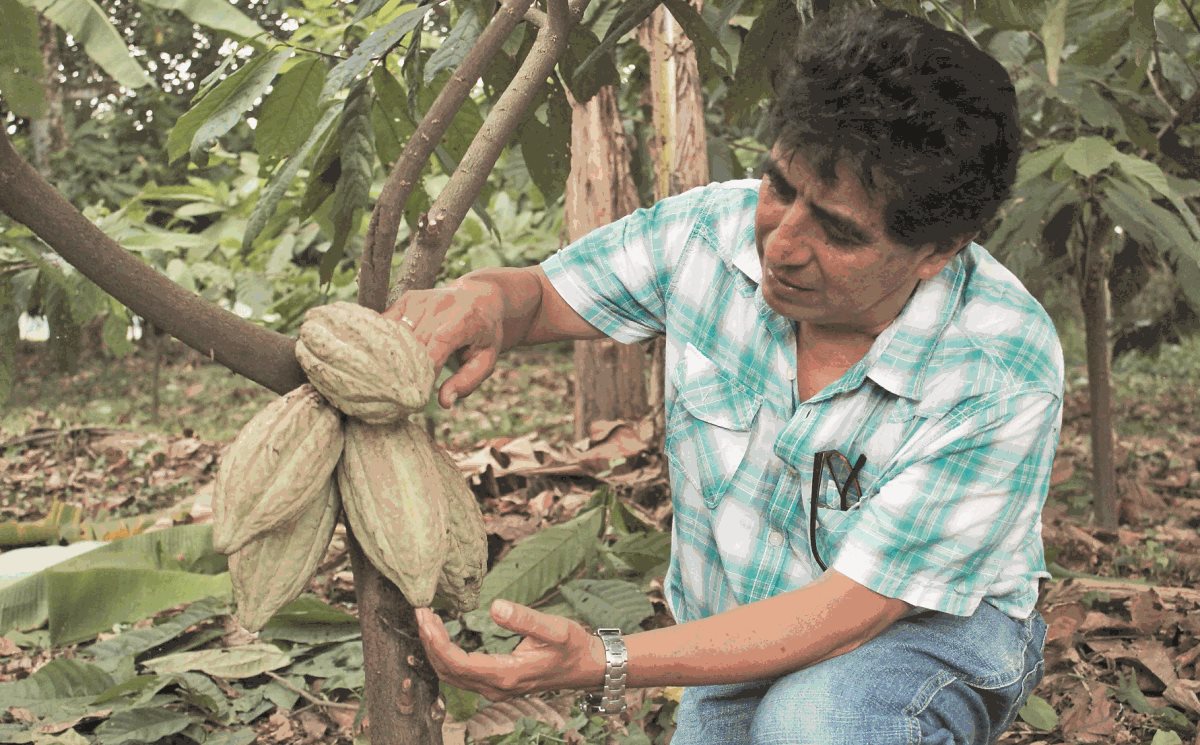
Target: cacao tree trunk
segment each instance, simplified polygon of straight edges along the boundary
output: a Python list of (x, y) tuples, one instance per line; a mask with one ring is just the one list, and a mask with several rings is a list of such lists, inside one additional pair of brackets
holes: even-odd
[[(571, 166), (565, 193), (565, 221), (569, 240), (574, 241), (593, 229), (609, 223), (634, 211), (639, 205), (630, 169), (629, 150), (612, 86), (605, 86), (585, 104), (572, 100)], [(576, 342), (574, 346), (575, 385), (574, 433), (577, 439), (586, 436), (590, 422), (608, 419), (639, 419), (648, 412), (646, 389), (647, 357), (644, 345), (627, 345), (605, 339)]]
[[(671, 14), (659, 6), (640, 30), (639, 40), (650, 56), (651, 103), (655, 136), (651, 140), (651, 162), (656, 164), (654, 198), (658, 200), (707, 183), (710, 179), (707, 152), (707, 141), (701, 83), (693, 42), (686, 37)], [(664, 339), (658, 338), (651, 343), (648, 405), (654, 413), (654, 448), (661, 448), (664, 431)], [(702, 9), (702, 0), (690, 0), (697, 10)]]
[(1112, 402), (1111, 353), (1109, 328), (1111, 312), (1108, 279), (1112, 261), (1110, 239), (1111, 223), (1101, 215), (1090, 233), (1085, 235), (1084, 270), (1080, 279), (1081, 303), (1084, 317), (1090, 406), (1090, 425), (1093, 474), (1093, 504), (1097, 522), (1105, 528), (1116, 529), (1118, 522), (1118, 502), (1116, 488)]

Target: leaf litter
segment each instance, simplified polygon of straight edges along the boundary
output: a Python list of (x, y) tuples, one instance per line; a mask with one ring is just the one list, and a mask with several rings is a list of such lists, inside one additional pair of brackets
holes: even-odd
[[(1147, 425), (1117, 434), (1122, 528), (1108, 532), (1090, 524), (1087, 397), (1076, 390), (1066, 400), (1063, 435), (1042, 527), (1055, 580), (1046, 584), (1039, 606), (1048, 624), (1045, 678), (1002, 744), (1179, 742), (1200, 745), (1200, 590), (1200, 436), (1194, 428), (1195, 402), (1170, 390), (1125, 412), (1125, 421)], [(354, 591), (341, 528), (303, 598), (284, 611), (256, 638), (236, 626), (227, 603), (172, 626), (188, 609), (177, 608), (79, 645), (49, 648), (44, 629), (0, 635), (0, 687), (35, 680), (48, 663), (61, 660), (88, 666), (59, 670), (67, 688), (97, 684), (91, 668), (120, 681), (81, 709), (68, 698), (49, 696), (40, 716), (23, 705), (0, 707), (0, 742), (33, 742), (32, 730), (59, 736), (62, 742), (352, 743), (361, 729), (362, 662), (356, 627), (336, 619), (354, 611)], [(670, 505), (665, 470), (647, 422), (596, 422), (583, 440), (571, 437), (570, 352), (555, 357), (519, 350), (481, 389), (448, 412), (436, 411), (427, 424), (452, 454), (480, 500), (489, 530), (489, 566), (499, 564), (515, 543), (586, 515), (600, 493), (609, 493), (608, 520), (633, 526), (623, 534), (610, 525), (601, 558), (609, 577), (630, 577), (652, 602), (652, 614), (639, 620), (642, 629), (670, 625), (652, 547), (645, 539), (670, 527)], [(0, 478), (6, 486), (0, 522), (23, 525), (56, 519), (60, 539), (107, 538), (210, 520), (210, 485), (223, 445), (188, 432), (164, 433), (43, 420), (0, 445)], [(581, 716), (573, 691), (530, 698), (527, 711), (480, 701), (471, 693), (442, 690), (448, 703), (445, 741), (530, 742), (545, 734), (570, 742), (666, 742), (680, 688), (630, 691), (630, 712), (610, 723)], [(226, 676), (207, 666), (203, 654), (246, 648), (272, 661), (250, 660), (247, 677)], [(516, 640), (471, 627), (466, 618), (448, 621), (462, 643), (499, 651)], [(554, 593), (534, 603), (552, 612), (573, 612), (564, 596)], [(172, 657), (199, 663), (157, 672), (144, 663)], [(120, 640), (162, 628), (150, 648)], [(211, 393), (191, 384), (188, 408), (204, 406), (193, 397)]]

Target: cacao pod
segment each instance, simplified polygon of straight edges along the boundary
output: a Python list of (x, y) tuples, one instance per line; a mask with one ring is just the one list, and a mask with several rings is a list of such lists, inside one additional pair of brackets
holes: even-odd
[(297, 518), (302, 511), (314, 502), (333, 474), (342, 448), (343, 438), (341, 415), (324, 400), (312, 386), (306, 384), (297, 388), (266, 406), (242, 428), (221, 461), (214, 486), (213, 507), (214, 512), (213, 543), (215, 550), (227, 554), (237, 551), (253, 538)]
[(338, 302), (306, 311), (296, 347), (296, 356), (311, 383), (338, 409), (347, 415), (374, 424), (394, 423), (423, 408), (429, 397), (434, 380), (433, 364), (425, 349), (405, 325), (393, 322), (372, 310), (352, 303)]
[(480, 591), (487, 568), (488, 547), (486, 526), (477, 500), (452, 458), (435, 444), (434, 451), (446, 496), (449, 539), (446, 559), (437, 586), (437, 596), (460, 613), (478, 608)]
[(297, 518), (252, 539), (229, 557), (229, 565), (238, 620), (249, 631), (258, 631), (281, 608), (301, 594), (324, 555), (335, 530), (340, 504), (336, 482), (331, 475), (311, 503), (302, 510)]
[(355, 537), (374, 566), (399, 588), (413, 607), (430, 606), (448, 549), (447, 500), (432, 441), (420, 427), (407, 421), (389, 425), (374, 425), (348, 418), (346, 423), (344, 449), (337, 470), (337, 478), (345, 513)]

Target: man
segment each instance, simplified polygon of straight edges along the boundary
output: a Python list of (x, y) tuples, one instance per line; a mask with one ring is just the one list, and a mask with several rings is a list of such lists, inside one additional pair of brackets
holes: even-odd
[(677, 626), (625, 636), (625, 664), (616, 635), (590, 636), (580, 624), (497, 601), (492, 617), (526, 637), (511, 655), (468, 654), (451, 643), (435, 613), (417, 610), (423, 643), (443, 679), (496, 700), (545, 689), (606, 687), (603, 709), (614, 710), (624, 686), (686, 685), (673, 743), (988, 743), (1009, 726), (1041, 675), (1045, 625), (1034, 607), (1045, 569), (1039, 524), (1061, 417), (1062, 357), (1052, 323), (1016, 279), (972, 239), (1009, 194), (1020, 149), (1015, 94), (1006, 71), (967, 40), (896, 11), (873, 10), (809, 25), (772, 103), (773, 144), (761, 179), (698, 188), (600, 229), (534, 268), (475, 271), (443, 289), (409, 293), (387, 312), (412, 326), (439, 366), (456, 351), (464, 363), (438, 392), (443, 407), (480, 385), (503, 349), (561, 339), (611, 338), (628, 343), (660, 334), (666, 337), (666, 438), (673, 496), (672, 555), (664, 590)]

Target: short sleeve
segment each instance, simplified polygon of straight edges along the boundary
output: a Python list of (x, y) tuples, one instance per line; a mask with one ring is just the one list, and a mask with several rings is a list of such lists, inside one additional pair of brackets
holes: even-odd
[(831, 568), (878, 593), (903, 600), (915, 606), (963, 616), (972, 614), (983, 597), (1015, 592), (1037, 592), (1032, 567), (1044, 567), (1040, 522), (1061, 425), (1061, 398), (1049, 392), (1004, 393), (983, 401), (970, 402), (949, 413), (915, 450), (906, 465), (861, 504), (833, 560)]
[(702, 187), (662, 201), (651, 208), (640, 209), (628, 216), (593, 231), (543, 261), (541, 267), (549, 280), (565, 301), (590, 324), (617, 341), (631, 344), (663, 333), (667, 294), (672, 269), (703, 211), (706, 190)]

